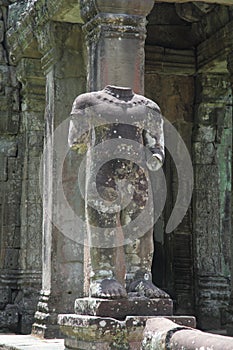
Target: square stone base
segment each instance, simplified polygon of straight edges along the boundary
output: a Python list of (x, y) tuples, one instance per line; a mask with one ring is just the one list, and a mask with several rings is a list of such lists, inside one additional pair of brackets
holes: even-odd
[(89, 298), (84, 298), (76, 299), (75, 304), (75, 313), (81, 315), (86, 315), (106, 317), (111, 317), (120, 320), (124, 320), (128, 316), (158, 316), (156, 315), (164, 316), (173, 315), (173, 302), (170, 298), (158, 299), (151, 299), (143, 297), (132, 297), (134, 298), (111, 300), (107, 299)]
[[(118, 320), (108, 317), (102, 317), (83, 315), (68, 314), (66, 315), (58, 315), (58, 322), (62, 332), (65, 336), (65, 349), (68, 350), (116, 350), (118, 349), (123, 350), (140, 350), (142, 339), (143, 341), (143, 334), (146, 322), (151, 317), (139, 316), (128, 316), (124, 321)], [(172, 321), (184, 326), (195, 327), (195, 318), (190, 316), (177, 316), (166, 317), (172, 320)]]

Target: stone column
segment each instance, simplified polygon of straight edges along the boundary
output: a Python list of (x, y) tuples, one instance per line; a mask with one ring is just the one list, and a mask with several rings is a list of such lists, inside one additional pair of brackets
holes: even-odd
[[(82, 264), (83, 256), (83, 246), (73, 241), (57, 228), (52, 220), (57, 209), (57, 201), (56, 192), (58, 184), (55, 169), (55, 156), (56, 151), (55, 132), (57, 127), (65, 120), (69, 117), (70, 112), (73, 100), (76, 96), (84, 91), (86, 82), (85, 76), (84, 63), (82, 53), (82, 34), (80, 26), (73, 24), (49, 22), (38, 34), (38, 38), (41, 50), (43, 54), (42, 63), (42, 67), (46, 75), (46, 99), (45, 122), (46, 126), (45, 135), (45, 143), (44, 160), (43, 187), (43, 227), (42, 250), (42, 289), (40, 298), (35, 316), (35, 322), (33, 326), (33, 334), (46, 337), (58, 337), (57, 314), (63, 312), (73, 312), (74, 302), (76, 298), (82, 296), (83, 284), (83, 268)], [(69, 182), (71, 174), (65, 169), (63, 179), (65, 183)], [(66, 123), (63, 128), (63, 140), (67, 140), (68, 130), (65, 128), (69, 125)], [(61, 211), (59, 215), (64, 215)]]
[[(227, 332), (231, 337), (233, 334), (233, 237), (231, 233), (230, 252), (231, 250), (231, 293), (229, 305), (229, 311), (230, 315), (229, 320), (226, 320), (230, 323), (227, 326)], [(232, 98), (233, 90), (233, 52), (232, 52), (228, 55), (227, 62), (227, 66), (229, 73), (229, 75), (231, 86), (232, 91), (231, 96), (231, 104), (233, 100)], [(231, 144), (231, 196), (230, 201), (231, 207), (231, 211), (229, 214), (231, 218), (231, 230), (232, 232), (233, 208), (232, 206), (233, 202), (233, 190), (232, 186), (233, 174), (233, 153), (232, 146), (233, 144)]]
[(22, 315), (21, 333), (30, 333), (35, 310), (41, 287), (41, 267), (42, 263), (41, 259), (42, 223), (42, 203), (39, 188), (39, 171), (40, 159), (43, 149), (44, 121), (44, 111), (45, 103), (44, 99), (45, 93), (45, 79), (41, 67), (40, 59), (22, 58), (17, 66), (17, 79), (22, 83), (21, 94), (22, 98), (21, 107), (21, 121), (19, 151), (22, 155), (23, 159), (22, 178), (21, 211), (20, 212), (21, 221), (20, 232), (20, 249), (19, 264), (22, 272), (18, 283), (21, 290), (17, 297), (17, 301)]
[(197, 320), (199, 315), (202, 321), (197, 325), (203, 329), (219, 329), (221, 325), (221, 319), (226, 311), (229, 295), (230, 253), (229, 249), (231, 237), (230, 213), (231, 209), (230, 195), (231, 187), (231, 135), (232, 121), (231, 90), (226, 75), (210, 73), (197, 75), (196, 82), (196, 107), (194, 124), (193, 143), (194, 182), (193, 203), (193, 228), (194, 238), (195, 268), (197, 288), (196, 302)]
[(86, 23), (84, 27), (88, 49), (88, 89), (91, 91), (100, 90), (108, 84), (126, 87), (130, 87), (137, 93), (143, 94), (144, 90), (144, 44), (146, 33), (145, 24), (146, 26), (146, 15), (148, 15), (154, 4), (154, 0), (115, 0), (111, 1), (105, 0), (81, 0), (81, 10), (83, 19)]

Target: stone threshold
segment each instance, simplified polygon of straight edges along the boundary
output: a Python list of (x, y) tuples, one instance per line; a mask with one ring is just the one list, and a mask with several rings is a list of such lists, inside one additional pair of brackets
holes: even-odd
[(3, 350), (58, 350), (64, 350), (64, 339), (41, 339), (31, 335), (19, 335), (9, 334), (11, 335), (0, 334), (0, 349)]

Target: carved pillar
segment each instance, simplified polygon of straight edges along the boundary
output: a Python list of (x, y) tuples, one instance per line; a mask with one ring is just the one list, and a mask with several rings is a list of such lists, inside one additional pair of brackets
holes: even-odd
[(39, 190), (39, 166), (43, 148), (44, 120), (44, 111), (45, 79), (41, 67), (40, 59), (22, 58), (17, 66), (17, 79), (22, 83), (21, 94), (21, 116), (20, 141), (19, 152), (22, 152), (23, 157), (22, 180), (21, 208), (20, 213), (21, 222), (20, 231), (20, 248), (19, 265), (21, 269), (21, 274), (18, 282), (21, 290), (17, 297), (17, 302), (19, 305), (22, 319), (21, 328), (21, 333), (30, 333), (32, 324), (41, 286), (41, 243), (42, 235), (41, 231), (42, 221), (42, 207), (41, 198)]
[(138, 0), (134, 1), (130, 0), (115, 0), (111, 1), (105, 0), (81, 0), (81, 8), (82, 16), (86, 23), (84, 27), (88, 49), (88, 87), (89, 91), (98, 90), (109, 84), (120, 86), (130, 87), (137, 93), (143, 94), (144, 90), (144, 44), (146, 32), (145, 26), (146, 24), (146, 15), (148, 15), (154, 4), (154, 0)]
[(229, 295), (230, 253), (229, 249), (231, 237), (230, 213), (231, 209), (230, 197), (231, 177), (231, 142), (232, 114), (230, 85), (227, 81), (227, 76), (211, 73), (199, 74), (196, 79), (196, 107), (194, 124), (193, 145), (194, 172), (195, 180), (193, 198), (194, 245), (196, 260), (195, 264), (196, 282), (196, 305), (198, 326), (204, 329), (220, 329), (222, 317), (226, 311)]
[[(62, 232), (55, 226), (56, 222), (51, 222), (56, 210), (57, 200), (56, 194), (57, 186), (57, 177), (54, 170), (56, 146), (54, 141), (56, 129), (65, 119), (69, 117), (70, 111), (74, 98), (84, 90), (86, 83), (84, 65), (82, 54), (82, 32), (80, 26), (73, 24), (49, 22), (38, 34), (38, 38), (41, 51), (43, 52), (42, 67), (46, 75), (46, 99), (45, 122), (46, 126), (45, 135), (45, 143), (49, 147), (45, 148), (43, 183), (43, 227), (42, 250), (42, 289), (40, 298), (35, 316), (35, 322), (33, 326), (33, 333), (40, 336), (49, 337), (58, 337), (57, 316), (58, 313), (70, 312), (73, 311), (74, 300), (78, 297), (82, 296), (83, 285), (82, 270), (82, 246), (72, 241)], [(64, 176), (63, 181), (68, 183), (70, 174), (68, 169), (63, 169)], [(67, 123), (63, 129), (63, 140), (67, 140), (68, 129), (66, 129)], [(60, 215), (64, 214), (60, 211)]]
[[(230, 250), (231, 254), (231, 293), (229, 307), (230, 319), (226, 321), (230, 322), (227, 326), (227, 332), (231, 337), (233, 334), (233, 235), (231, 234)], [(229, 214), (231, 218), (231, 232), (232, 232), (233, 212), (233, 206), (232, 208), (233, 200), (233, 189), (232, 185), (233, 181), (233, 152), (232, 145), (233, 147), (233, 142), (232, 140), (231, 149), (231, 197), (229, 200), (231, 204), (231, 211)], [(231, 95), (231, 104), (233, 100), (232, 98), (233, 90), (233, 52), (232, 52), (228, 55), (227, 62), (227, 67), (230, 74), (229, 80), (230, 80), (232, 92)]]

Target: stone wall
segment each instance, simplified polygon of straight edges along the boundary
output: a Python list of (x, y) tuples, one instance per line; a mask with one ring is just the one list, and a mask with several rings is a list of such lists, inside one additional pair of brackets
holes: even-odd
[(199, 74), (196, 81), (195, 119), (193, 137), (193, 160), (195, 176), (193, 199), (193, 228), (195, 256), (195, 276), (197, 288), (196, 303), (196, 311), (202, 328), (217, 328), (226, 321), (225, 317), (230, 295), (231, 257), (231, 252), (229, 248), (231, 243), (231, 180), (232, 136), (232, 96), (229, 76), (213, 73)]
[(22, 137), (20, 130), (20, 107), (19, 84), (16, 78), (16, 72), (15, 68), (9, 65), (8, 54), (6, 47), (6, 41), (5, 34), (7, 27), (7, 12), (8, 10), (6, 6), (0, 6), (0, 141), (0, 226), (0, 290), (0, 319), (3, 328), (9, 326), (11, 330), (17, 330), (19, 321), (19, 311), (16, 304), (18, 304), (19, 292), (17, 282), (20, 272), (19, 266), (20, 248), (21, 243), (20, 238), (20, 205), (21, 201), (23, 157), (24, 149)]
[(176, 230), (170, 234), (164, 234), (165, 227), (175, 203), (178, 185), (175, 167), (167, 152), (164, 170), (166, 175), (168, 187), (168, 196), (163, 216), (155, 227), (155, 256), (153, 268), (154, 278), (157, 284), (169, 292), (175, 301), (176, 314), (196, 314), (198, 325), (201, 329), (221, 328), (226, 321), (226, 311), (229, 305), (231, 268), (231, 252), (229, 248), (231, 243), (231, 186), (232, 132), (232, 96), (229, 75), (217, 73), (198, 74), (196, 78), (191, 75), (168, 74), (155, 73), (148, 64), (145, 82), (146, 95), (154, 100), (159, 104), (164, 115), (177, 129), (185, 142), (192, 158), (194, 174), (194, 185), (193, 200), (185, 217)]
[(183, 221), (174, 232), (168, 235), (162, 233), (173, 206), (178, 186), (175, 169), (168, 154), (164, 169), (166, 173), (169, 194), (163, 217), (155, 229), (155, 250), (154, 275), (161, 285), (170, 292), (174, 299), (177, 313), (192, 313), (197, 316), (198, 326), (204, 329), (221, 328), (226, 321), (226, 312), (229, 306), (231, 270), (231, 202), (230, 197), (232, 177), (231, 172), (232, 146), (232, 97), (229, 74), (227, 68), (227, 57), (232, 48), (229, 39), (228, 29), (232, 20), (232, 7), (214, 5), (186, 3), (188, 4), (156, 4), (149, 17), (148, 32), (146, 51), (146, 95), (157, 101), (167, 119), (171, 121), (183, 137), (192, 157), (194, 176), (194, 189), (192, 203)]
[[(166, 160), (164, 167), (164, 171), (166, 175), (168, 189), (166, 206), (163, 214), (163, 218), (155, 225), (155, 256), (153, 270), (155, 280), (157, 284), (168, 291), (174, 300), (177, 313), (194, 314), (194, 289), (193, 260), (194, 258), (192, 246), (192, 226), (191, 207), (188, 211), (179, 227), (173, 232), (168, 234), (164, 233), (165, 228), (175, 203), (178, 186), (178, 180), (176, 175), (175, 166), (167, 151)], [(194, 85), (194, 80), (192, 76), (184, 76), (176, 74), (170, 75), (155, 73), (147, 73), (145, 77), (145, 84), (146, 96), (154, 100), (158, 103), (165, 118), (174, 125), (182, 137), (191, 155), (191, 145), (193, 121)]]
[(45, 95), (45, 78), (41, 72), (40, 61), (33, 59), (29, 60), (24, 59), (16, 69), (9, 61), (9, 54), (6, 44), (6, 34), (8, 23), (8, 7), (2, 6), (0, 12), (1, 19), (0, 74), (1, 82), (0, 103), (0, 126), (1, 140), (0, 145), (1, 177), (0, 189), (1, 207), (1, 230), (0, 289), (0, 308), (1, 328), (24, 333), (30, 333), (41, 286), (42, 209), (42, 204), (39, 186), (39, 174), (40, 158), (43, 150)]

